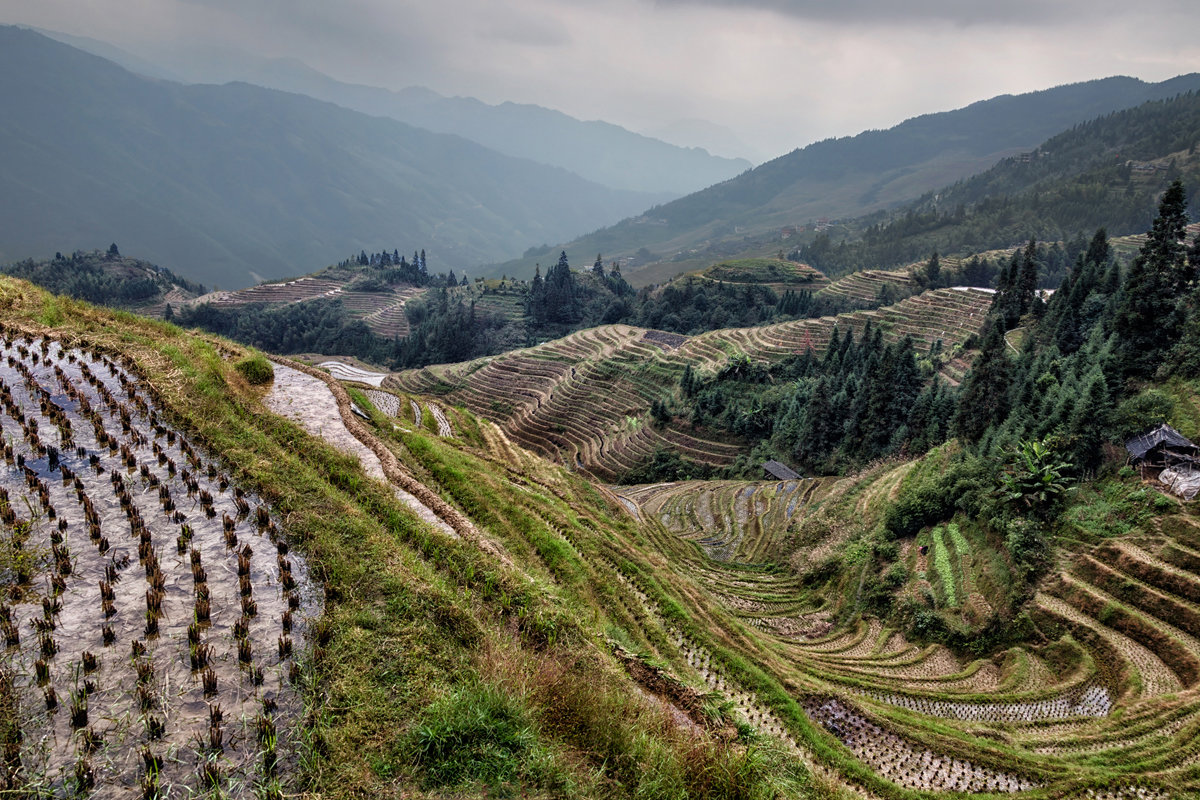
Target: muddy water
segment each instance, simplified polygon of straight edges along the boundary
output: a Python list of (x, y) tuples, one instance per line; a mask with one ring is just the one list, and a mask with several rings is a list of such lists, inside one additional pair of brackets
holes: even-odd
[[(159, 797), (188, 797), (217, 785), (226, 796), (251, 796), (272, 780), (266, 763), (277, 757), (275, 773), (286, 788), (302, 705), (294, 685), (307, 620), (320, 610), (303, 559), (288, 550), (269, 512), (253, 494), (241, 492), (224, 477), (229, 468), (194, 447), (165, 421), (137, 378), (109, 359), (47, 342), (0, 339), (0, 424), (5, 447), (0, 480), (9, 502), (0, 501), (0, 587), (3, 591), (0, 619), (9, 618), (20, 639), (0, 652), (0, 670), (11, 676), (21, 729), (18, 765), (9, 746), (7, 766), (0, 766), (0, 784), (64, 796), (82, 788), (99, 798), (140, 796), (157, 784)], [(209, 603), (208, 619), (200, 619), (205, 595)], [(57, 707), (48, 710), (48, 692), (57, 698)]]
[[(271, 410), (298, 423), (312, 435), (321, 437), (337, 448), (357, 458), (368, 475), (390, 485), (378, 456), (357, 439), (345, 426), (333, 394), (321, 379), (279, 363), (274, 363), (275, 380), (265, 402)], [(392, 490), (396, 497), (413, 511), (422, 521), (454, 538), (459, 538), (455, 530), (415, 496), (393, 484)]]

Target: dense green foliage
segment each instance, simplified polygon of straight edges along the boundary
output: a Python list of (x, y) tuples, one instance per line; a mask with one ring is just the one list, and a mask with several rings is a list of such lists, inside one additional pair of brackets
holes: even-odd
[(178, 324), (188, 327), (197, 327), (232, 338), (270, 352), (285, 354), (313, 352), (333, 354), (353, 355), (375, 363), (384, 363), (389, 355), (389, 343), (374, 335), (362, 321), (349, 319), (339, 299), (318, 299), (305, 302), (280, 305), (269, 305), (260, 303), (231, 306), (200, 304), (187, 307), (175, 316)]
[[(1047, 141), (1027, 157), (1010, 157), (991, 169), (944, 190), (932, 192), (899, 212), (878, 214), (861, 220), (860, 237), (850, 236), (835, 244), (827, 233), (798, 249), (793, 256), (834, 276), (862, 268), (909, 263), (932, 251), (958, 253), (1008, 247), (1029, 236), (1044, 240), (1069, 240), (1101, 226), (1118, 235), (1143, 231), (1150, 225), (1159, 193), (1177, 177), (1193, 184), (1200, 183), (1200, 162), (1194, 155), (1200, 128), (1200, 95), (1191, 92), (1171, 100), (1153, 102), (1079, 125)], [(1060, 277), (1049, 263), (1042, 278), (1055, 287)]]
[[(958, 458), (963, 467), (983, 479), (962, 488), (950, 482), (914, 488), (897, 499), (900, 510), (925, 491), (944, 512), (923, 518), (926, 525), (958, 509), (987, 507), (986, 517), (1003, 537), (1011, 559), (1031, 578), (1048, 564), (1052, 534), (1073, 483), (1093, 477), (1105, 464), (1105, 449), (1165, 419), (1171, 402), (1160, 394), (1143, 392), (1147, 379), (1178, 373), (1195, 375), (1187, 331), (1194, 329), (1200, 249), (1194, 241), (1189, 251), (1184, 237), (1186, 220), (1184, 187), (1176, 181), (1163, 195), (1150, 235), (1124, 276), (1112, 255), (1104, 230), (1098, 231), (1054, 294), (1044, 303), (1034, 293), (1039, 254), (1032, 243), (1005, 268), (982, 340), (981, 352), (961, 390), (953, 429), (967, 446)], [(1021, 333), (1019, 349), (1010, 340), (1012, 333)], [(908, 525), (898, 525), (898, 534), (912, 531)]]
[(159, 299), (174, 287), (196, 295), (204, 293), (203, 286), (180, 277), (165, 268), (134, 259), (122, 257), (114, 244), (105, 251), (75, 251), (69, 257), (57, 252), (53, 259), (36, 261), (29, 259), (0, 267), (2, 273), (27, 280), (57, 294), (118, 308), (138, 308)]
[(944, 440), (948, 432), (947, 419), (956, 399), (953, 392), (939, 379), (927, 381), (927, 375), (936, 369), (942, 356), (939, 344), (919, 357), (910, 338), (884, 345), (880, 329), (867, 325), (857, 343), (851, 331), (842, 337), (836, 330), (823, 358), (806, 353), (767, 367), (742, 359), (732, 361), (711, 377), (701, 378), (686, 369), (681, 382), (681, 394), (692, 424), (724, 429), (758, 444), (758, 451), (797, 465), (811, 473), (840, 472), (897, 452), (921, 452)]

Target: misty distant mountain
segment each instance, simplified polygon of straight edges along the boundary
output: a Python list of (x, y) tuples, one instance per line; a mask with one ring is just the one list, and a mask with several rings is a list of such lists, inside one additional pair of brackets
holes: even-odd
[[(606, 258), (631, 255), (642, 248), (641, 264), (657, 261), (712, 244), (791, 226), (808, 225), (823, 218), (850, 218), (903, 203), (987, 169), (1002, 158), (1033, 150), (1048, 138), (1071, 127), (1109, 113), (1200, 88), (1200, 74), (1191, 74), (1152, 84), (1128, 77), (1113, 77), (1015, 96), (1000, 96), (953, 111), (915, 117), (892, 128), (818, 142), (779, 157), (733, 179), (663, 205), (565, 245), (569, 257), (582, 263), (601, 251)], [(509, 274), (532, 272), (532, 257), (502, 265)], [(635, 264), (623, 273), (636, 282)]]
[(744, 157), (761, 164), (775, 153), (765, 153), (742, 140), (732, 129), (705, 119), (688, 118), (674, 120), (643, 131), (647, 135), (669, 142), (701, 147), (713, 154), (731, 157)]
[(238, 81), (305, 95), (376, 116), (386, 116), (427, 130), (458, 135), (505, 154), (567, 169), (587, 179), (617, 189), (681, 196), (727, 179), (753, 167), (746, 159), (717, 157), (698, 147), (681, 147), (601, 121), (582, 121), (546, 107), (508, 102), (494, 106), (470, 97), (446, 97), (423, 87), (411, 87), (398, 91), (341, 82), (294, 59), (269, 59), (231, 50), (201, 47), (137, 56), (100, 42), (48, 32), (52, 37), (110, 59), (136, 72), (172, 80), (179, 75), (192, 82), (219, 83)]
[(635, 213), (664, 196), (612, 190), (561, 169), (503, 155), (456, 136), (435, 133), (298, 95), (246, 85), (185, 85), (138, 76), (112, 63), (22, 28), (0, 28), (0, 262), (119, 243), (123, 251), (168, 266), (191, 279), (226, 289), (305, 272), (363, 250), (426, 248), (433, 270), (475, 271), (476, 265), (513, 257), (535, 243), (557, 241)]

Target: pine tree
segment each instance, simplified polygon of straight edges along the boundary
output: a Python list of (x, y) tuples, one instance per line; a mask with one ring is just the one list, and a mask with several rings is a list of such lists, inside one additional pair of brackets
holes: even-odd
[(1118, 356), (1128, 378), (1142, 379), (1152, 376), (1163, 354), (1178, 339), (1182, 326), (1181, 300), (1185, 291), (1194, 283), (1196, 268), (1189, 264), (1184, 240), (1187, 221), (1184, 189), (1180, 181), (1175, 181), (1164, 195), (1148, 238), (1133, 261), (1115, 307), (1114, 330), (1119, 336)]
[(563, 250), (557, 263), (547, 273), (545, 280), (545, 305), (544, 316), (547, 321), (562, 324), (574, 324), (582, 318), (582, 312), (578, 289), (571, 271), (565, 251)]
[(1067, 425), (1068, 440), (1071, 444), (1070, 460), (1083, 472), (1092, 472), (1100, 465), (1102, 454), (1101, 447), (1104, 441), (1103, 431), (1107, 429), (1112, 404), (1107, 381), (1101, 367), (1095, 366), (1085, 380), (1082, 395), (1076, 403)]
[(992, 325), (985, 336), (981, 351), (964, 383), (957, 414), (955, 420), (955, 429), (960, 436), (972, 443), (979, 441), (989, 426), (1004, 419), (1010, 410), (1008, 394), (1011, 383), (1011, 367), (1006, 351), (1007, 346), (1000, 328)]
[(937, 288), (941, 273), (939, 253), (935, 250), (926, 265), (924, 273), (924, 285), (928, 288)]
[(1031, 239), (1022, 256), (1019, 272), (1016, 279), (1018, 318), (1023, 316), (1033, 310), (1037, 290), (1040, 261), (1035, 240)]

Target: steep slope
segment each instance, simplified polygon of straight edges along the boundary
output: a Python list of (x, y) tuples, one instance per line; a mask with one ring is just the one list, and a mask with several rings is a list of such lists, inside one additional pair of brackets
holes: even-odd
[(208, 285), (233, 288), (297, 273), (296, 264), (334, 262), (348, 252), (377, 249), (380, 240), (405, 241), (429, 249), (436, 264), (461, 271), (626, 215), (654, 201), (646, 195), (606, 189), (559, 169), (501, 155), (460, 138), (433, 133), (302, 97), (245, 85), (185, 86), (140, 78), (112, 64), (26, 30), (0, 28), (0, 100), (7, 112), (0, 124), (0, 148), (8, 155), (0, 165), (1, 261), (44, 256), (57, 250), (87, 249), (113, 241)]
[[(952, 186), (942, 188), (894, 211), (845, 222), (836, 232), (821, 235), (798, 249), (797, 255), (836, 275), (860, 265), (897, 264), (933, 253), (965, 253), (989, 247), (1009, 247), (1033, 236), (1042, 241), (1066, 240), (1102, 226), (1112, 235), (1137, 234), (1148, 229), (1160, 196), (1174, 179), (1193, 187), (1200, 178), (1200, 158), (1194, 145), (1200, 137), (1200, 94), (1191, 92), (1165, 100), (1151, 102), (1095, 119), (1054, 136), (1021, 157), (1007, 158), (988, 170)], [(846, 243), (832, 244), (840, 236)]]
[[(234, 368), (251, 356), (238, 346), (140, 318), (95, 309), (0, 278), (0, 347), (6, 354), (4, 426), (20, 433), (7, 450), (26, 466), (3, 477), (5, 520), (13, 504), (45, 511), (4, 524), (0, 557), (4, 649), (0, 654), (0, 788), (12, 792), (196, 791), (246, 798), (309, 792), (340, 798), (456, 790), (469, 796), (498, 790), (590, 797), (660, 795), (716, 796), (786, 786), (789, 796), (828, 797), (778, 745), (759, 748), (751, 764), (726, 712), (706, 710), (704, 694), (681, 680), (686, 663), (662, 626), (632, 613), (636, 592), (618, 588), (618, 563), (636, 558), (639, 535), (610, 497), (506, 444), (502, 432), (455, 412), (451, 439), (384, 424), (373, 434), (352, 413), (344, 388), (317, 380), (315, 388), (279, 387), (296, 399), (314, 390), (335, 401), (342, 421), (323, 420), (322, 437), (337, 428), (378, 456), (386, 481), (367, 476), (358, 460), (266, 409), (262, 373)], [(454, 535), (425, 524), (396, 497), (392, 483), (409, 488), (452, 526)], [(661, 648), (676, 667), (645, 663), (627, 649)], [(39, 636), (12, 627), (45, 605)], [(132, 563), (124, 544), (133, 526), (141, 563)], [(147, 614), (140, 613), (142, 564), (146, 564)], [(96, 512), (92, 535), (71, 535)], [(184, 485), (194, 480), (202, 491), (197, 503)], [(207, 610), (182, 614), (180, 599)]]
[(195, 83), (244, 82), (316, 98), (371, 115), (388, 117), (431, 131), (454, 134), (504, 154), (562, 168), (610, 188), (678, 196), (702, 189), (753, 167), (746, 159), (716, 157), (699, 148), (684, 148), (601, 121), (583, 121), (554, 110), (535, 105), (509, 102), (493, 105), (468, 97), (447, 97), (424, 87), (410, 87), (397, 91), (339, 81), (293, 59), (269, 59), (238, 51), (195, 48), (156, 53), (150, 58), (141, 58), (100, 41), (44, 31), (47, 36), (124, 65), (133, 71), (152, 76)]
[[(636, 268), (650, 261), (726, 240), (734, 241), (787, 226), (808, 225), (819, 219), (854, 217), (911, 199), (993, 166), (1001, 158), (1034, 149), (1048, 138), (1072, 126), (1116, 110), (1200, 88), (1200, 75), (1188, 75), (1151, 85), (1132, 78), (1109, 78), (1017, 96), (1001, 96), (953, 111), (920, 116), (883, 131), (868, 131), (855, 136), (818, 142), (768, 162), (743, 175), (573, 241), (566, 248), (573, 258), (596, 252), (628, 258), (641, 248), (648, 250), (622, 269), (636, 283)], [(503, 265), (509, 274), (532, 267), (532, 258)]]
[[(890, 342), (910, 334), (923, 350), (939, 339), (949, 351), (979, 331), (992, 296), (985, 290), (943, 289), (912, 297), (888, 308), (749, 328), (719, 330), (691, 337), (620, 325), (593, 328), (536, 347), (464, 363), (434, 366), (395, 374), (384, 385), (415, 393), (435, 394), (500, 424), (515, 441), (561, 463), (612, 480), (649, 461), (657, 450), (669, 450), (696, 464), (712, 467), (730, 466), (745, 450), (745, 443), (693, 429), (680, 420), (655, 425), (651, 420), (651, 405), (677, 397), (685, 366), (697, 372), (713, 372), (742, 357), (766, 364), (809, 351), (822, 355), (834, 328), (859, 334), (868, 322), (881, 329)], [(947, 378), (960, 378), (966, 365), (961, 359), (946, 364)]]
[[(241, 538), (237, 552), (193, 539), (213, 574), (165, 587), (189, 598), (239, 565), (262, 606), (303, 594), (258, 559), (307, 566), (324, 600), (289, 649), (262, 646), (261, 633), (277, 621), (251, 615), (235, 620), (192, 625), (206, 646), (235, 649), (212, 698), (187, 663), (190, 633), (169, 614), (128, 658), (100, 640), (100, 626), (142, 625), (139, 564), (112, 590), (122, 606), (103, 620), (92, 574), (62, 567), (65, 560), (92, 569), (92, 542), (53, 540), (58, 528), (41, 517), (3, 524), (4, 545), (23, 535), (24, 552), (54, 552), (15, 571), (3, 566), (8, 645), (0, 657), (4, 790), (73, 792), (135, 783), (148, 794), (165, 785), (242, 797), (309, 792), (329, 797), (517, 793), (534, 796), (887, 798), (902, 800), (972, 793), (1023, 797), (1175, 798), (1196, 793), (1200, 719), (1195, 621), (1197, 525), (1188, 510), (1128, 480), (1114, 482), (1104, 501), (1120, 501), (1125, 529), (1106, 531), (1096, 546), (1079, 541), (1018, 620), (1009, 649), (978, 657), (912, 641), (876, 620), (838, 613), (859, 588), (867, 538), (915, 478), (938, 480), (949, 447), (916, 462), (884, 462), (848, 479), (626, 486), (618, 496), (516, 446), (498, 427), (441, 401), (320, 381), (308, 390), (333, 396), (340, 418), (322, 426), (322, 437), (336, 426), (379, 457), (386, 482), (369, 477), (357, 461), (263, 407), (265, 387), (244, 381), (240, 347), (159, 323), (98, 310), (0, 279), (0, 344), (22, 376), (11, 383), (3, 421), (28, 471), (10, 470), (4, 487), (18, 507), (38, 507), (41, 484), (73, 531), (76, 497), (57, 477), (65, 465), (92, 491), (171, 475), (150, 447), (230, 473), (247, 494), (213, 490), (222, 509), (248, 497), (264, 510), (216, 525)], [(938, 594), (997, 604), (1006, 565), (979, 530), (942, 526), (894, 548), (912, 573), (944, 571)], [(62, 441), (64, 420), (83, 411), (55, 391), (39, 410), (37, 385), (70, 386), (82, 360), (108, 392), (82, 384), (101, 422), (74, 426), (74, 443), (54, 465), (37, 448)], [(148, 521), (141, 561), (166, 572), (189, 566), (165, 532), (176, 524), (137, 491), (126, 502)], [(388, 483), (410, 486), (487, 538), (454, 538), (407, 512)], [(172, 684), (136, 713), (72, 719), (137, 692), (111, 689), (110, 675), (126, 670), (128, 686), (160, 686), (169, 668)], [(74, 651), (61, 625), (84, 611), (79, 635), (96, 636), (95, 667)], [(190, 702), (163, 739), (147, 724), (178, 697)], [(203, 520), (202, 505), (179, 491), (176, 512)], [(129, 524), (114, 502), (106, 536), (126, 535)], [(60, 732), (49, 749), (31, 734), (48, 725)], [(126, 447), (119, 460), (98, 439), (101, 430)], [(40, 635), (12, 629), (26, 616), (43, 622)], [(52, 687), (74, 706), (44, 711)], [(256, 708), (235, 721), (232, 698)], [(278, 685), (255, 684), (259, 664)], [(159, 418), (138, 441), (152, 408)], [(127, 453), (147, 471), (127, 470)], [(240, 602), (214, 590), (214, 602)]]

